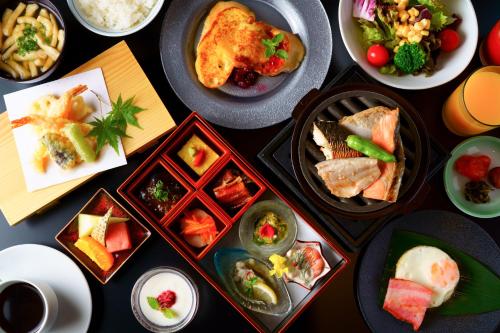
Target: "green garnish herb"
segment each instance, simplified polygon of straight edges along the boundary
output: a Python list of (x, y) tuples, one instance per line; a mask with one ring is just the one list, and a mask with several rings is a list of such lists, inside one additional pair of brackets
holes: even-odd
[(253, 277), (244, 281), (245, 290), (248, 296), (251, 297), (253, 296), (253, 286), (257, 283), (258, 279), (256, 276)]
[(161, 311), (166, 318), (171, 319), (175, 318), (177, 315), (174, 310), (173, 310), (169, 308), (165, 308), (161, 309)]
[(31, 25), (28, 24), (24, 29), (23, 32), (22, 36), (20, 36), (17, 40), (18, 49), (17, 53), (21, 56), (27, 55), (26, 54), (26, 53), (40, 49), (39, 48), (35, 38), (35, 34), (37, 33), (37, 29)]
[[(143, 129), (137, 122), (136, 114), (145, 110), (133, 104), (134, 97), (132, 97), (123, 102), (122, 98), (120, 94), (116, 102), (112, 102), (112, 111), (110, 112), (104, 117), (99, 118), (95, 117), (93, 121), (89, 123), (94, 127), (89, 133), (88, 136), (96, 137), (97, 141), (96, 154), (107, 144), (111, 145), (117, 154), (119, 154), (118, 147), (118, 139), (121, 137), (129, 137), (126, 133), (127, 124)], [(90, 91), (95, 94), (100, 102), (104, 103), (97, 93)]]
[(265, 54), (266, 58), (270, 58), (271, 56), (275, 55), (280, 58), (284, 59), (288, 59), (288, 54), (285, 50), (281, 49), (277, 49), (284, 38), (284, 33), (280, 33), (276, 35), (271, 39), (263, 39), (261, 40), (262, 44), (266, 47), (265, 52)]
[(171, 319), (176, 317), (177, 315), (175, 311), (169, 308), (160, 308), (160, 305), (156, 297), (147, 297), (147, 301), (150, 307), (154, 310), (158, 310), (162, 312), (165, 317)]
[(150, 307), (154, 310), (158, 310), (160, 309), (160, 305), (158, 301), (155, 297), (147, 297), (147, 300)]
[(159, 180), (155, 185), (153, 195), (157, 200), (161, 201), (165, 202), (164, 201), (168, 200), (168, 199), (170, 195), (169, 191), (164, 190), (163, 188), (164, 184), (163, 181)]

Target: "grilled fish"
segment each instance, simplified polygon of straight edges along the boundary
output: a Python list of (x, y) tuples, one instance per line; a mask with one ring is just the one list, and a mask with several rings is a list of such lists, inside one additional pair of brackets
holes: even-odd
[(349, 198), (355, 196), (369, 186), (379, 178), (381, 173), (376, 159), (365, 157), (355, 157), (357, 158), (332, 159), (320, 162), (316, 166), (319, 175), (332, 194), (338, 197)]
[(323, 121), (315, 121), (313, 125), (313, 139), (323, 153), (326, 159), (351, 158), (364, 156), (359, 152), (354, 150), (347, 146), (346, 141), (347, 137), (350, 133), (335, 121)]
[(404, 156), (404, 150), (399, 132), (399, 109), (392, 110), (386, 107), (378, 106), (363, 111), (351, 116), (342, 118), (338, 123), (351, 132), (355, 134), (370, 140), (390, 153), (396, 155), (397, 161), (388, 163), (379, 162), (380, 169), (382, 170), (382, 175), (376, 181), (363, 191), (363, 196), (367, 198), (392, 202), (396, 202), (405, 167)]

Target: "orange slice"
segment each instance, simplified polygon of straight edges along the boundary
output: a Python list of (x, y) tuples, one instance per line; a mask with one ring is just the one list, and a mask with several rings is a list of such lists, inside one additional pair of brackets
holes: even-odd
[(112, 254), (108, 252), (105, 246), (104, 246), (96, 240), (89, 236), (84, 236), (86, 237), (81, 238), (76, 241), (75, 246), (84, 253), (104, 271), (108, 271), (112, 267), (114, 262), (114, 258)]

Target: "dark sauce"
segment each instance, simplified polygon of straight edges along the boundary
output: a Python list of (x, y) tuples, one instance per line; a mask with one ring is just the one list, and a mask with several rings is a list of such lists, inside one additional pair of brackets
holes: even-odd
[[(140, 197), (146, 204), (150, 208), (159, 216), (162, 217), (170, 211), (181, 198), (185, 195), (186, 191), (178, 182), (166, 174), (161, 173), (151, 176), (145, 187), (142, 188), (139, 193)], [(161, 198), (155, 196), (155, 191), (157, 188), (159, 180), (164, 184), (161, 187), (166, 194)]]
[(243, 68), (234, 68), (232, 72), (230, 77), (230, 81), (234, 84), (243, 89), (246, 89), (256, 84), (257, 80), (258, 80), (259, 74), (251, 69), (247, 67)]
[(34, 332), (39, 328), (44, 316), (44, 303), (42, 297), (36, 288), (27, 283), (21, 282), (7, 286), (0, 294), (0, 327), (8, 333), (23, 333)]

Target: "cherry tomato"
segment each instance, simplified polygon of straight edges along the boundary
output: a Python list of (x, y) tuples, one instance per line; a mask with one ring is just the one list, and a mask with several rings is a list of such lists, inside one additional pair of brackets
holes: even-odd
[(488, 59), (492, 65), (500, 65), (500, 19), (497, 22), (489, 33), (485, 43)]
[(460, 45), (461, 39), (459, 35), (455, 30), (449, 29), (444, 29), (444, 30), (440, 32), (439, 37), (441, 41), (441, 49), (446, 52), (450, 52), (456, 49)]
[(389, 53), (387, 49), (383, 46), (378, 44), (374, 44), (368, 48), (367, 57), (368, 62), (372, 65), (376, 67), (381, 67), (385, 65), (389, 60)]

